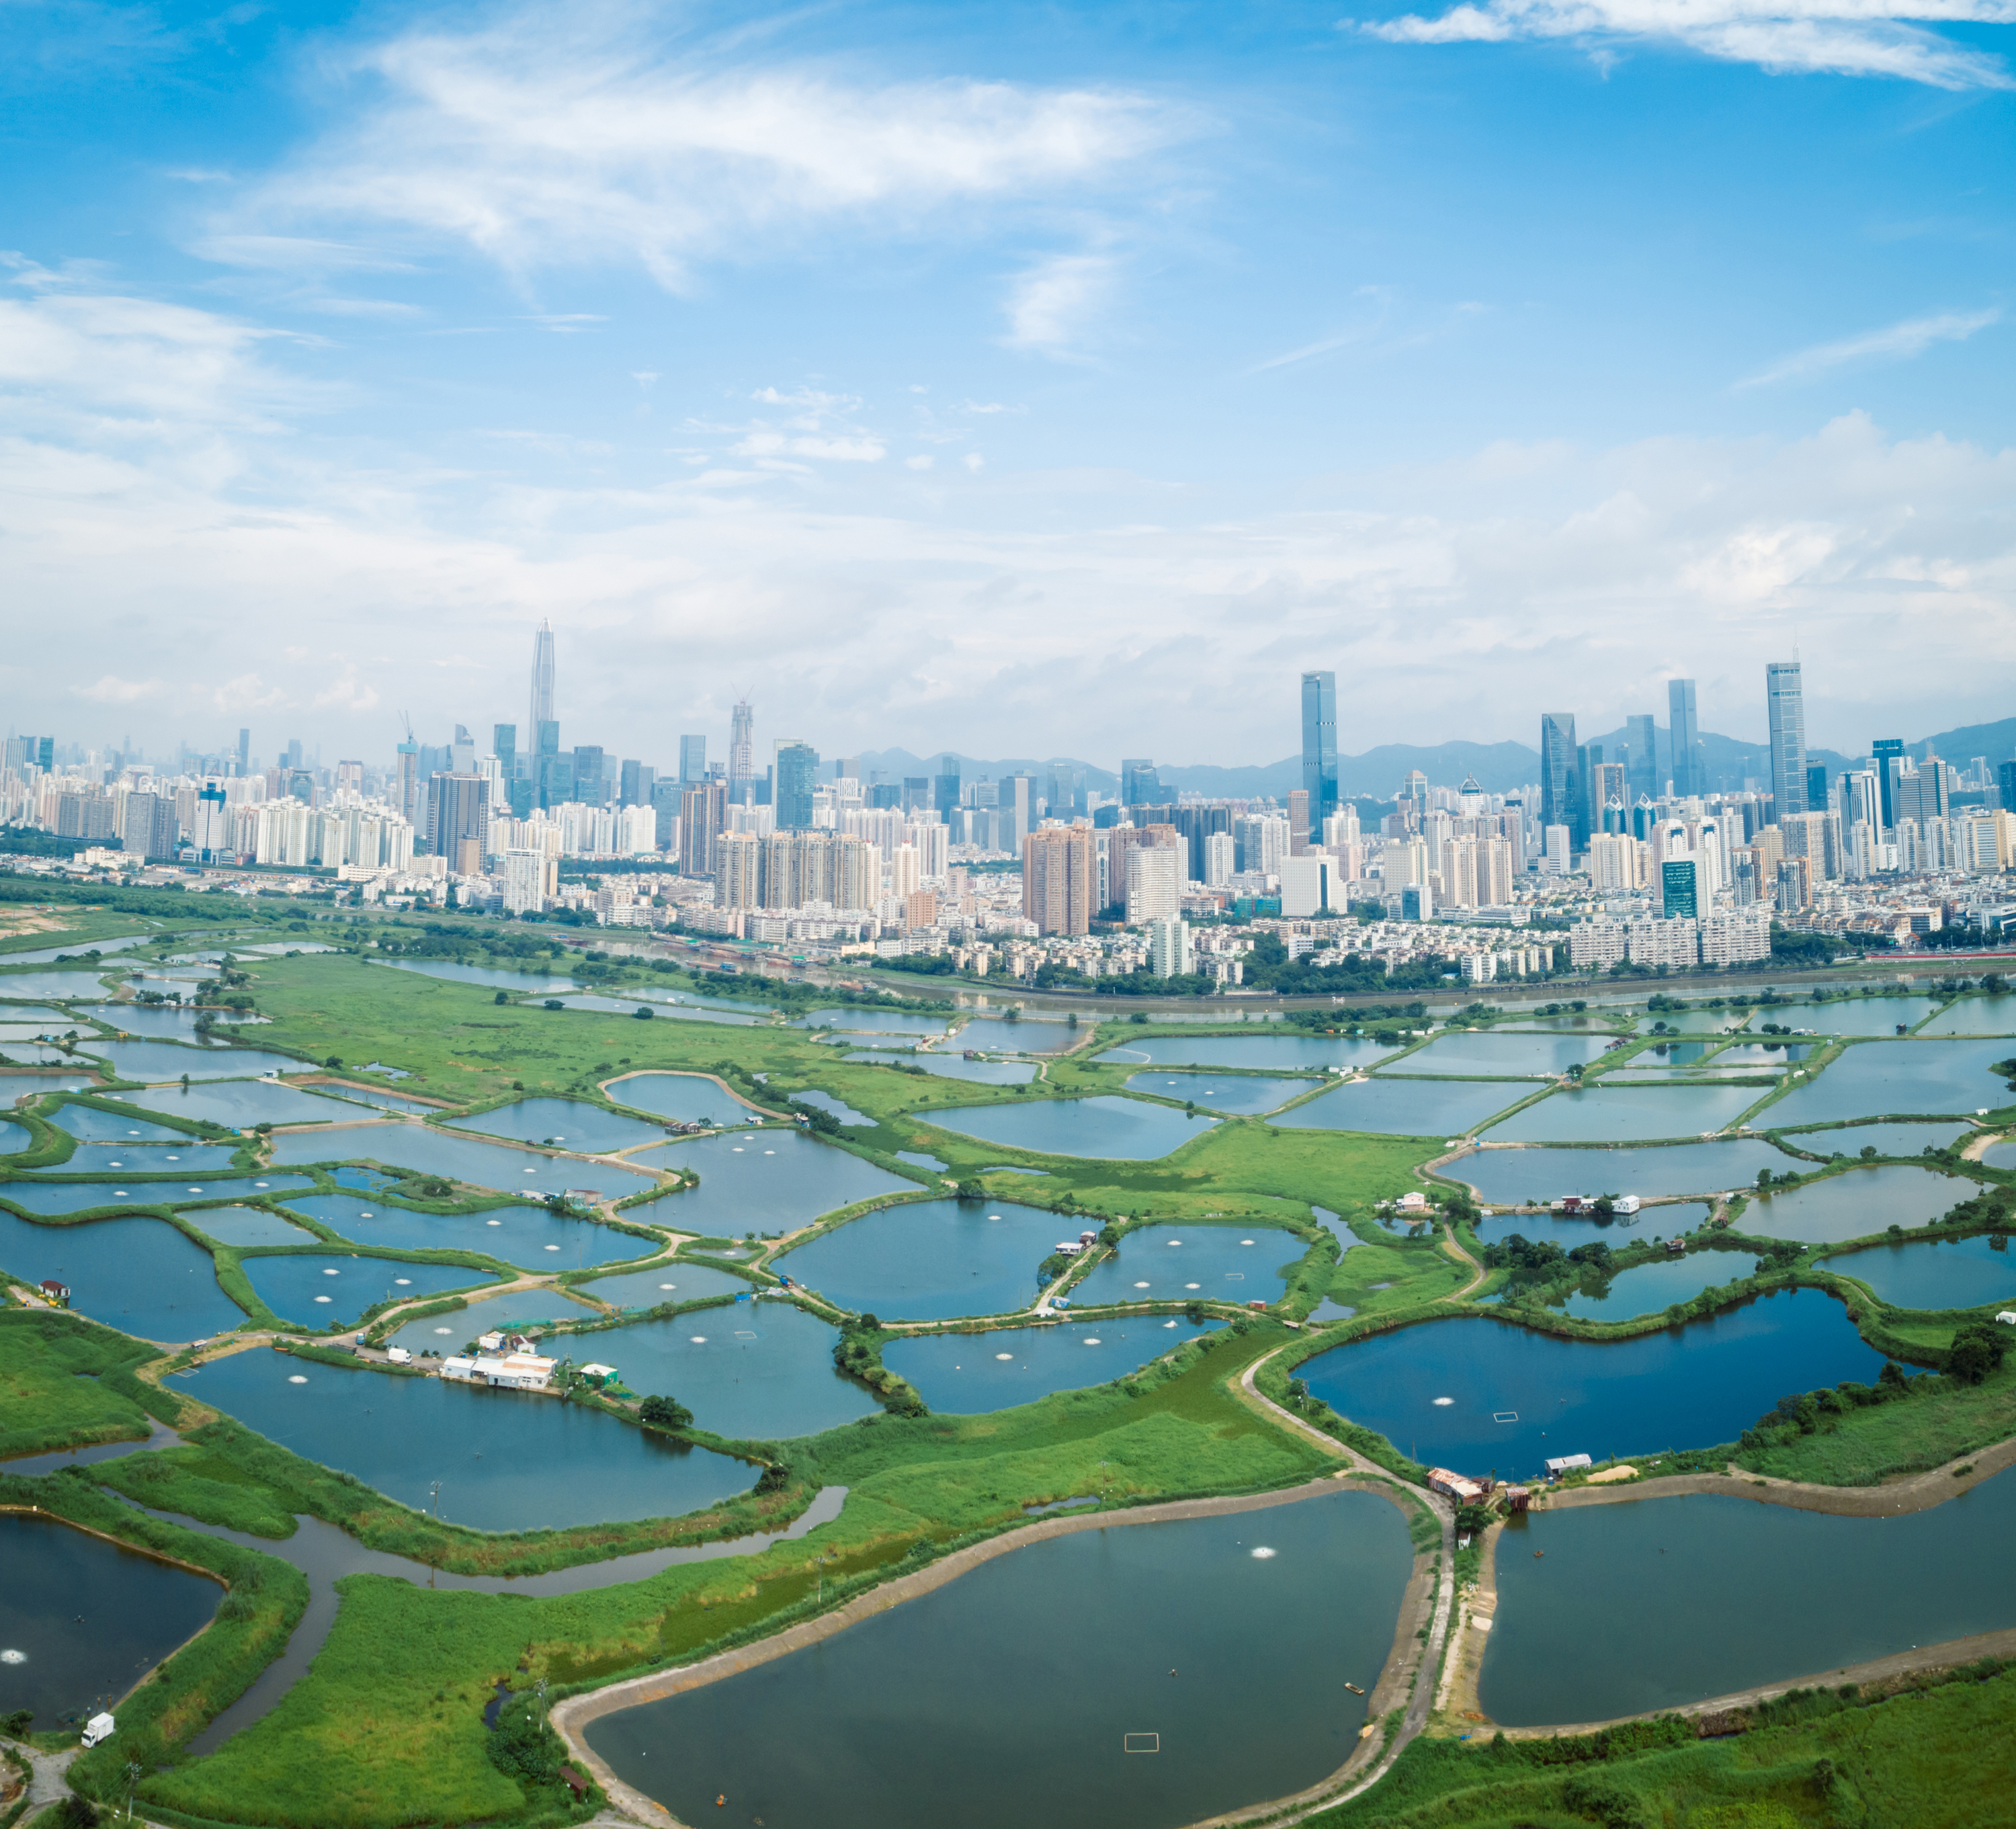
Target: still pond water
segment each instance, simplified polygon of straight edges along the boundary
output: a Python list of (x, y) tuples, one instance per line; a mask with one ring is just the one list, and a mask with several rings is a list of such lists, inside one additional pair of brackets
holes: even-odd
[(1053, 1212), (1005, 1202), (961, 1201), (947, 1199), (893, 1205), (855, 1219), (772, 1260), (772, 1269), (806, 1284), (841, 1308), (886, 1319), (926, 1320), (1001, 1313), (1027, 1307), (1041, 1291), (1036, 1270), (1060, 1239), (1076, 1239), (1081, 1222)]
[(246, 1317), (217, 1284), (211, 1254), (165, 1221), (141, 1218), (109, 1219), (66, 1226), (41, 1225), (0, 1212), (0, 1266), (31, 1284), (52, 1278), (70, 1287), (71, 1308), (107, 1325), (154, 1341), (185, 1341), (236, 1327)]
[(1929, 1510), (1877, 1519), (1829, 1516), (1715, 1494), (1641, 1500), (1534, 1514), (1499, 1537), (1496, 1557), (1498, 1607), (1479, 1682), (1483, 1710), (1507, 1726), (1567, 1725), (1672, 1708), (1764, 1683), (1823, 1676), (1847, 1665), (1911, 1648), (2016, 1625), (2016, 1585), (1996, 1578), (2016, 1525), (2016, 1476), (2007, 1472)]
[(1615, 1249), (1642, 1239), (1670, 1237), (1694, 1230), (1709, 1219), (1712, 1208), (1705, 1202), (1676, 1202), (1643, 1208), (1635, 1218), (1615, 1219), (1607, 1228), (1593, 1219), (1542, 1212), (1507, 1212), (1489, 1215), (1474, 1227), (1479, 1240), (1488, 1245), (1516, 1233), (1532, 1240), (1553, 1240), (1567, 1250), (1595, 1241), (1608, 1241)]
[(668, 1171), (697, 1171), (700, 1185), (669, 1194), (632, 1213), (651, 1224), (703, 1236), (741, 1237), (750, 1232), (790, 1231), (826, 1213), (879, 1194), (914, 1190), (916, 1183), (893, 1176), (843, 1150), (820, 1142), (797, 1129), (768, 1126), (653, 1148), (637, 1158)]
[(1766, 1118), (1774, 1128), (1892, 1114), (1966, 1113), (2008, 1104), (2013, 1098), (2007, 1082), (1989, 1070), (1992, 1063), (2010, 1056), (2007, 1041), (1868, 1041), (1851, 1046), (1814, 1080), (1802, 1085), (1769, 1108)]
[(705, 1821), (725, 1794), (741, 1823), (758, 1818), (773, 1829), (1026, 1829), (1037, 1795), (1045, 1829), (1164, 1829), (1296, 1791), (1336, 1770), (1355, 1746), (1366, 1705), (1345, 1683), (1370, 1688), (1389, 1651), (1412, 1554), (1400, 1514), (1377, 1496), (1345, 1492), (1250, 1514), (1077, 1532), (1003, 1555), (944, 1587), (802, 1651), (721, 1682), (601, 1719), (587, 1730), (589, 1743), (620, 1775), (689, 1822)]
[(122, 1695), (150, 1668), (209, 1622), (224, 1594), (218, 1582), (153, 1560), (46, 1518), (0, 1516), (0, 1564), (8, 1576), (0, 1585), (0, 1649), (20, 1656), (0, 1659), (0, 1715), (24, 1708), (34, 1713), (36, 1730), (53, 1730), (64, 1714), (85, 1716)]
[(1563, 1305), (1567, 1314), (1595, 1321), (1615, 1322), (1658, 1312), (1674, 1303), (1688, 1301), (1705, 1290), (1734, 1282), (1754, 1273), (1759, 1259), (1749, 1253), (1714, 1250), (1694, 1252), (1668, 1262), (1647, 1264), (1625, 1271), (1613, 1278), (1603, 1296), (1590, 1296), (1578, 1290)]
[(952, 1078), (981, 1084), (1016, 1085), (1029, 1083), (1039, 1071), (1035, 1062), (1024, 1060), (967, 1060), (960, 1053), (934, 1051), (899, 1053), (869, 1051), (848, 1053), (843, 1059), (851, 1064), (913, 1066), (936, 1077)]
[(679, 1446), (597, 1411), (549, 1397), (326, 1365), (257, 1348), (223, 1357), (175, 1384), (304, 1457), (345, 1472), (419, 1511), (430, 1509), (429, 1482), (441, 1480), (440, 1514), (445, 1520), (487, 1531), (513, 1531), (686, 1514), (751, 1488), (756, 1471), (729, 1456)]
[(449, 1121), (456, 1129), (552, 1147), (581, 1154), (603, 1154), (653, 1141), (664, 1135), (659, 1125), (608, 1111), (583, 1101), (542, 1096), (522, 1100), (477, 1116), (457, 1118)]
[(1011, 1328), (974, 1333), (907, 1337), (884, 1347), (884, 1365), (912, 1382), (934, 1413), (960, 1414), (990, 1413), (1024, 1404), (1052, 1392), (1099, 1384), (1129, 1373), (1222, 1323), (1193, 1323), (1183, 1317), (1157, 1315), (1053, 1326)]
[(2016, 1295), (2016, 1266), (2006, 1235), (1978, 1235), (1956, 1241), (1916, 1241), (1877, 1246), (1827, 1258), (1824, 1267), (1865, 1282), (1881, 1299), (1899, 1307), (1924, 1309), (1972, 1307), (2006, 1302)]
[(1161, 1157), (1211, 1129), (1217, 1121), (1117, 1096), (1097, 1096), (937, 1111), (923, 1115), (925, 1121), (965, 1136), (1032, 1152), (1104, 1160), (1143, 1160)]
[(426, 1298), (444, 1292), (491, 1284), (489, 1273), (461, 1266), (416, 1263), (358, 1255), (314, 1254), (250, 1256), (240, 1265), (258, 1298), (283, 1320), (304, 1328), (322, 1330), (355, 1324), (374, 1305), (391, 1301)]
[(1686, 1086), (1597, 1087), (1558, 1090), (1491, 1130), (1490, 1140), (1504, 1142), (1618, 1143), (1683, 1138), (1723, 1129), (1768, 1093), (1762, 1086), (1696, 1085)]
[(278, 1082), (239, 1080), (180, 1086), (163, 1086), (138, 1092), (107, 1095), (144, 1109), (158, 1111), (185, 1121), (209, 1122), (243, 1130), (262, 1122), (279, 1124), (343, 1123), (358, 1115), (355, 1107)]
[(1287, 1273), (1310, 1248), (1301, 1237), (1280, 1229), (1248, 1224), (1242, 1226), (1150, 1224), (1126, 1234), (1119, 1249), (1101, 1261), (1070, 1293), (1075, 1306), (1151, 1301), (1185, 1301), (1207, 1298), (1243, 1303), (1257, 1300), (1272, 1303), (1284, 1292)]
[(1751, 1186), (1762, 1169), (1780, 1174), (1797, 1168), (1795, 1160), (1764, 1141), (1741, 1140), (1618, 1150), (1546, 1148), (1480, 1150), (1443, 1165), (1437, 1174), (1469, 1183), (1488, 1204), (1550, 1203), (1569, 1194), (1635, 1194), (1642, 1198), (1721, 1192)]
[(1708, 1319), (1619, 1342), (1563, 1340), (1488, 1319), (1463, 1319), (1412, 1326), (1332, 1349), (1301, 1368), (1312, 1392), (1352, 1420), (1381, 1432), (1416, 1459), (1477, 1474), (1496, 1469), (1500, 1478), (1539, 1474), (1549, 1456), (1649, 1453), (1733, 1442), (1783, 1395), (1852, 1379), (1873, 1383), (1885, 1359), (1861, 1341), (1840, 1304), (1816, 1290), (1798, 1290), (1759, 1299)]
[(511, 1205), (462, 1215), (430, 1215), (346, 1194), (289, 1199), (290, 1210), (308, 1215), (357, 1244), (400, 1250), (449, 1249), (483, 1251), (527, 1268), (549, 1272), (627, 1261), (651, 1255), (661, 1248), (655, 1239), (637, 1237), (591, 1221), (560, 1218), (543, 1205)]
[(1206, 1110), (1237, 1114), (1258, 1114), (1273, 1111), (1294, 1098), (1315, 1090), (1320, 1082), (1312, 1079), (1291, 1079), (1249, 1075), (1213, 1075), (1207, 1073), (1152, 1071), (1132, 1075), (1125, 1083), (1126, 1090), (1195, 1104)]
[(667, 1303), (684, 1304), (721, 1294), (737, 1294), (748, 1292), (752, 1286), (746, 1279), (710, 1265), (673, 1261), (642, 1270), (598, 1279), (575, 1286), (579, 1293), (594, 1297), (620, 1309), (648, 1309)]
[(1586, 1065), (1600, 1058), (1607, 1048), (1606, 1038), (1466, 1032), (1440, 1036), (1394, 1066), (1394, 1071), (1407, 1074), (1479, 1078), (1558, 1076), (1572, 1065)]
[(1867, 1146), (1883, 1156), (1918, 1157), (1927, 1147), (1942, 1150), (1960, 1138), (1972, 1134), (1974, 1127), (1965, 1124), (1928, 1122), (1877, 1122), (1842, 1128), (1789, 1132), (1783, 1140), (1791, 1148), (1824, 1158), (1837, 1154), (1855, 1157)]
[(1368, 1039), (1278, 1035), (1243, 1035), (1192, 1037), (1153, 1037), (1107, 1049), (1098, 1058), (1103, 1064), (1117, 1065), (1135, 1062), (1157, 1066), (1183, 1066), (1288, 1070), (1319, 1073), (1329, 1068), (1369, 1068), (1399, 1052), (1399, 1043), (1385, 1044)]
[(1749, 1235), (1830, 1243), (1881, 1232), (1893, 1222), (1908, 1228), (1920, 1226), (1976, 1194), (1980, 1185), (1967, 1178), (1946, 1176), (1926, 1168), (1899, 1165), (1855, 1168), (1788, 1192), (1754, 1197), (1735, 1223), (1736, 1229)]
[[(308, 1178), (275, 1175), (261, 1179), (204, 1177), (200, 1182), (185, 1181), (179, 1176), (164, 1179), (144, 1179), (137, 1176), (97, 1182), (31, 1182), (18, 1179), (0, 1183), (0, 1199), (28, 1213), (55, 1215), (82, 1212), (95, 1207), (124, 1204), (178, 1205), (199, 1199), (214, 1200), (249, 1197), (257, 1194), (311, 1186)], [(149, 1168), (145, 1160), (135, 1158), (131, 1167)]]
[(571, 1189), (592, 1190), (603, 1195), (620, 1197), (645, 1190), (653, 1185), (651, 1176), (617, 1165), (553, 1156), (466, 1136), (419, 1123), (389, 1122), (276, 1136), (273, 1146), (274, 1161), (294, 1163), (354, 1159), (376, 1161), (495, 1190), (546, 1195)]
[(712, 1078), (697, 1075), (653, 1071), (635, 1074), (608, 1083), (603, 1089), (611, 1100), (676, 1122), (702, 1123), (725, 1127), (743, 1124), (758, 1114)]
[(1513, 1082), (1440, 1082), (1431, 1079), (1376, 1078), (1343, 1086), (1271, 1122), (1286, 1128), (1345, 1130), (1375, 1134), (1447, 1138), (1471, 1134), (1489, 1118), (1529, 1094), (1533, 1089)]

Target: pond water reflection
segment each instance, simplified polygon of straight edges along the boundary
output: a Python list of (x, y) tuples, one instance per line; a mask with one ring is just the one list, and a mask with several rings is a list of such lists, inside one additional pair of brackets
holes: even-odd
[(1129, 1373), (1222, 1322), (1191, 1323), (1186, 1317), (1154, 1315), (968, 1333), (908, 1336), (884, 1346), (883, 1363), (915, 1385), (933, 1413), (963, 1414), (991, 1413), (1026, 1403), (1054, 1392), (1095, 1385)]
[(879, 1194), (913, 1190), (917, 1184), (893, 1176), (834, 1146), (825, 1144), (797, 1129), (766, 1126), (655, 1147), (635, 1158), (672, 1171), (697, 1171), (700, 1186), (672, 1192), (632, 1212), (647, 1223), (703, 1236), (741, 1237), (748, 1232), (790, 1231), (828, 1212)]
[[(718, 1794), (776, 1829), (1027, 1829), (1032, 1759), (1041, 1757), (1045, 1829), (1165, 1829), (1296, 1791), (1336, 1770), (1355, 1745), (1366, 1705), (1344, 1685), (1372, 1686), (1389, 1650), (1412, 1555), (1400, 1514), (1377, 1496), (1345, 1491), (1262, 1511), (1078, 1532), (1021, 1548), (812, 1647), (660, 1702), (603, 1716), (586, 1729), (589, 1744), (622, 1777), (691, 1823), (705, 1820)], [(1069, 1622), (1069, 1651), (1029, 1622), (1043, 1618)], [(1127, 1734), (1152, 1733), (1154, 1758), (1126, 1757)], [(986, 1706), (974, 1706), (974, 1682), (985, 1680)]]
[(1864, 1281), (1881, 1299), (1899, 1307), (1923, 1309), (1978, 1307), (2016, 1298), (2016, 1271), (2007, 1233), (1975, 1236), (1954, 1241), (1928, 1240), (1883, 1244), (1823, 1259), (1824, 1267)]
[(1209, 1298), (1239, 1302), (1276, 1301), (1285, 1291), (1287, 1273), (1310, 1248), (1301, 1237), (1280, 1228), (1248, 1224), (1237, 1226), (1150, 1224), (1126, 1234), (1119, 1249), (1098, 1264), (1070, 1291), (1074, 1307), (1114, 1303)]
[(605, 1085), (604, 1090), (611, 1100), (676, 1122), (702, 1123), (725, 1127), (743, 1124), (758, 1113), (712, 1078), (704, 1075), (661, 1071), (635, 1073)]
[(1566, 1724), (1672, 1708), (1758, 1685), (1813, 1677), (1877, 1657), (2016, 1624), (2016, 1586), (1981, 1576), (2003, 1563), (2016, 1519), (2016, 1476), (2006, 1473), (1928, 1510), (1877, 1519), (1826, 1515), (1716, 1494), (1645, 1500), (1532, 1514), (1499, 1539), (1496, 1562), (1498, 1604), (1480, 1678), (1480, 1703), (1493, 1719), (1510, 1726)]
[(450, 1249), (481, 1251), (531, 1269), (551, 1272), (625, 1262), (651, 1255), (662, 1248), (655, 1239), (639, 1237), (592, 1221), (560, 1217), (543, 1205), (511, 1204), (472, 1213), (445, 1215), (426, 1213), (345, 1193), (289, 1198), (289, 1210), (310, 1216), (360, 1245), (404, 1250)]
[(240, 1264), (256, 1294), (278, 1316), (297, 1326), (320, 1330), (354, 1324), (375, 1304), (394, 1300), (419, 1299), (444, 1292), (488, 1284), (494, 1280), (488, 1273), (456, 1266), (417, 1263), (350, 1254), (315, 1254), (248, 1256)]
[(1733, 1122), (1769, 1090), (1762, 1086), (1695, 1085), (1682, 1086), (1601, 1086), (1559, 1090), (1491, 1129), (1489, 1140), (1509, 1142), (1611, 1143), (1683, 1138), (1720, 1130)]
[(603, 1196), (620, 1197), (645, 1190), (656, 1184), (650, 1175), (614, 1164), (549, 1155), (466, 1136), (420, 1123), (394, 1122), (279, 1135), (273, 1140), (273, 1160), (292, 1163), (355, 1159), (375, 1161), (500, 1191), (547, 1195), (571, 1189), (590, 1190)]
[(448, 1121), (455, 1129), (592, 1154), (603, 1154), (653, 1141), (663, 1135), (661, 1126), (614, 1113), (587, 1102), (555, 1097), (527, 1098), (474, 1117), (458, 1117)]
[(841, 1308), (889, 1319), (929, 1320), (1008, 1312), (1028, 1307), (1040, 1292), (1036, 1269), (1060, 1239), (1076, 1239), (1081, 1222), (1047, 1211), (999, 1201), (961, 1201), (950, 1199), (905, 1203), (883, 1208), (823, 1234), (772, 1260), (771, 1268), (803, 1283)]
[(1883, 1231), (1890, 1225), (1918, 1226), (1974, 1195), (1979, 1185), (1969, 1179), (1914, 1166), (1897, 1165), (1855, 1168), (1789, 1191), (1754, 1197), (1735, 1225), (1736, 1230), (1755, 1236), (1832, 1243)]
[(1286, 1079), (1248, 1075), (1215, 1075), (1206, 1073), (1152, 1071), (1132, 1075), (1125, 1083), (1127, 1090), (1200, 1105), (1209, 1110), (1240, 1114), (1258, 1114), (1274, 1110), (1293, 1099), (1315, 1089), (1321, 1082), (1312, 1079)]
[(1752, 1255), (1740, 1251), (1707, 1250), (1628, 1269), (1614, 1276), (1603, 1295), (1593, 1297), (1578, 1290), (1562, 1305), (1567, 1314), (1596, 1321), (1619, 1321), (1659, 1311), (1672, 1304), (1687, 1301), (1708, 1288), (1728, 1284), (1753, 1274), (1759, 1260)]
[(1437, 1174), (1471, 1184), (1485, 1203), (1503, 1204), (1555, 1201), (1567, 1195), (1635, 1194), (1641, 1198), (1678, 1194), (1717, 1193), (1751, 1186), (1760, 1170), (1782, 1173), (1798, 1165), (1784, 1152), (1760, 1140), (1739, 1139), (1706, 1143), (1613, 1150), (1582, 1148), (1485, 1149), (1468, 1154), (1438, 1168)]
[(1269, 1122), (1286, 1128), (1330, 1129), (1444, 1138), (1471, 1134), (1487, 1119), (1531, 1093), (1532, 1087), (1516, 1083), (1376, 1078), (1344, 1085)]
[(440, 1480), (439, 1514), (445, 1520), (484, 1531), (510, 1531), (683, 1514), (751, 1488), (756, 1471), (740, 1461), (630, 1426), (600, 1411), (546, 1396), (349, 1369), (257, 1349), (221, 1357), (174, 1384), (296, 1453), (357, 1478), (419, 1511), (430, 1509), (430, 1482)]
[(1330, 1350), (1301, 1368), (1312, 1392), (1354, 1421), (1381, 1431), (1416, 1460), (1509, 1478), (1539, 1474), (1546, 1458), (1587, 1453), (1597, 1458), (1732, 1442), (1783, 1394), (1852, 1379), (1873, 1382), (1885, 1359), (1861, 1340), (1840, 1304), (1817, 1290), (1802, 1289), (1755, 1300), (1709, 1318), (1619, 1342), (1560, 1339), (1493, 1320), (1467, 1318), (1411, 1326)]
[(1960, 1113), (2007, 1105), (2013, 1099), (2008, 1083), (1990, 1071), (1992, 1062), (2008, 1057), (2011, 1050), (2007, 1040), (1944, 1041), (1865, 1041), (1849, 1047), (1832, 1064), (1769, 1108), (1766, 1118), (1774, 1128), (1889, 1114)]
[(1164, 1156), (1215, 1125), (1216, 1120), (1119, 1096), (1100, 1096), (937, 1111), (919, 1115), (923, 1122), (985, 1141), (1040, 1153), (1106, 1160), (1143, 1160)]
[(1107, 1065), (1138, 1062), (1156, 1066), (1199, 1066), (1258, 1069), (1298, 1070), (1318, 1073), (1334, 1066), (1345, 1069), (1370, 1067), (1399, 1052), (1399, 1043), (1380, 1043), (1370, 1039), (1273, 1034), (1230, 1035), (1152, 1037), (1107, 1048), (1097, 1058)]

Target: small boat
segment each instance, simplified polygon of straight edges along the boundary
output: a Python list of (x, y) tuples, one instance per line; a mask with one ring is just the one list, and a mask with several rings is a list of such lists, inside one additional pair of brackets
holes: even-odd
[(1344, 1687), (1352, 1694), (1362, 1696), (1366, 1693), (1364, 1690), (1355, 1683), (1347, 1681)]

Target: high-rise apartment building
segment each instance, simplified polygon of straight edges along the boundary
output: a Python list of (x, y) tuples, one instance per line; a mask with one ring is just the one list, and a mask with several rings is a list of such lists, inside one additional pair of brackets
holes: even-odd
[(685, 789), (681, 796), (679, 820), (681, 873), (691, 877), (707, 877), (716, 875), (718, 841), (726, 823), (726, 783), (715, 779), (704, 780)]
[(1046, 826), (1028, 833), (1022, 844), (1024, 919), (1035, 923), (1042, 934), (1085, 934), (1097, 909), (1097, 860), (1093, 830), (1089, 826)]
[(1307, 789), (1291, 790), (1287, 797), (1291, 855), (1298, 856), (1305, 854), (1309, 848), (1311, 835), (1311, 802)]
[(732, 711), (727, 782), (729, 803), (743, 805), (753, 803), (754, 780), (753, 722), (753, 707), (747, 697), (737, 700)]
[(1309, 824), (1297, 836), (1311, 839), (1320, 830), (1323, 820), (1336, 810), (1338, 797), (1338, 780), (1334, 671), (1306, 671), (1301, 675), (1302, 756), (1302, 789), (1306, 797)]
[(1769, 664), (1766, 668), (1767, 715), (1769, 736), (1770, 778), (1777, 817), (1781, 825), (1787, 817), (1808, 811), (1805, 741), (1804, 734), (1801, 664), (1796, 661)]
[(1579, 753), (1575, 739), (1575, 723), (1573, 714), (1552, 713), (1542, 715), (1540, 736), (1542, 806), (1541, 818), (1543, 827), (1560, 826), (1566, 828), (1571, 846), (1577, 850), (1586, 848), (1587, 830), (1585, 805), (1578, 775)]
[(1154, 920), (1177, 918), (1180, 915), (1184, 852), (1178, 843), (1133, 845), (1128, 849), (1125, 868), (1125, 917), (1129, 926)]
[(1704, 751), (1697, 727), (1695, 680), (1676, 679), (1669, 681), (1669, 737), (1673, 793), (1682, 799), (1707, 793)]

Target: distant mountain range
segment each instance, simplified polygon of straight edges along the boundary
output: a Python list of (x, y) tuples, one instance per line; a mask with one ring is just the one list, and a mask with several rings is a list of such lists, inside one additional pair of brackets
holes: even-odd
[[(1486, 792), (1506, 793), (1538, 782), (1541, 760), (1537, 749), (1511, 741), (1490, 744), (1455, 740), (1433, 746), (1387, 744), (1339, 760), (1339, 790), (1345, 797), (1389, 801), (1409, 772), (1418, 768), (1433, 785), (1455, 787), (1471, 776)], [(1172, 790), (1191, 790), (1210, 797), (1282, 800), (1301, 783), (1301, 758), (1291, 755), (1266, 765), (1158, 765), (1159, 778)], [(1907, 744), (1907, 753), (1921, 760), (1929, 751), (1964, 770), (1975, 756), (1987, 756), (1992, 765), (2016, 755), (2016, 718), (1942, 732)], [(1108, 796), (1120, 791), (1117, 772), (1075, 758), (984, 759), (954, 753), (963, 779), (996, 779), (1024, 770), (1046, 783), (1053, 766), (1078, 770), (1085, 785)], [(1711, 787), (1740, 789), (1747, 778), (1762, 781), (1769, 773), (1767, 746), (1703, 732), (1701, 738)], [(877, 772), (891, 779), (935, 776), (945, 751), (920, 758), (904, 749), (891, 749), (851, 758), (866, 777)], [(1825, 763), (1831, 775), (1852, 767), (1860, 759), (1829, 750), (1809, 749), (1809, 763)], [(1610, 758), (1621, 754), (1626, 741), (1621, 729), (1603, 734), (1577, 733), (1582, 743), (1600, 743)], [(1658, 772), (1662, 782), (1672, 772), (1669, 731), (1659, 726)]]

